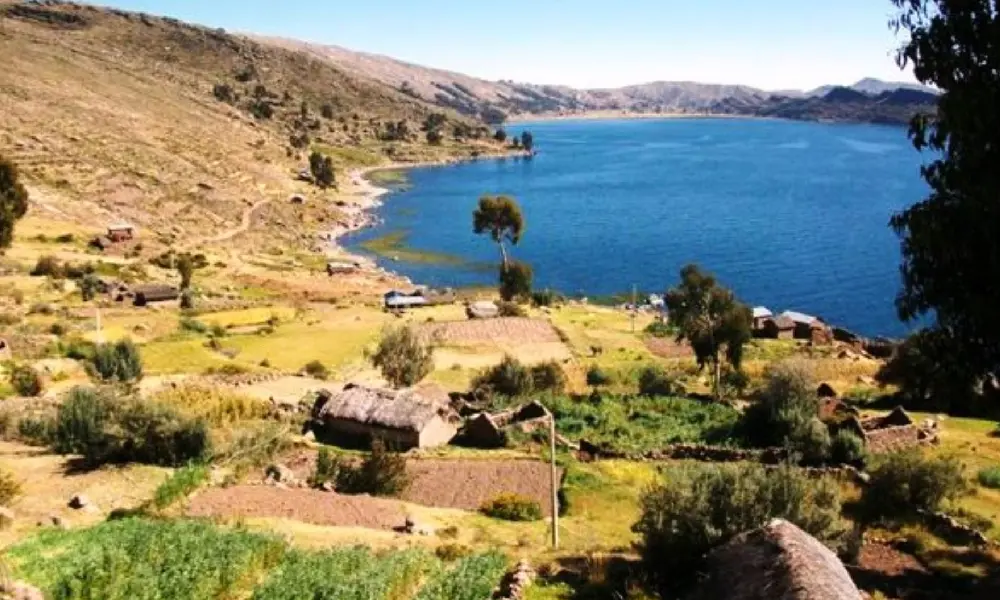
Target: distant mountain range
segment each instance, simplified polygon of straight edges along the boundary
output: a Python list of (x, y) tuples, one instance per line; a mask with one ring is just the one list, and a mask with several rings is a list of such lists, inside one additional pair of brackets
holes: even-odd
[(606, 89), (577, 89), (566, 86), (528, 84), (509, 81), (489, 81), (458, 73), (416, 65), (385, 56), (352, 51), (344, 48), (277, 38), (258, 38), (265, 42), (299, 50), (331, 62), (349, 74), (377, 80), (413, 97), (496, 123), (520, 116), (572, 115), (596, 111), (620, 111), (624, 113), (694, 113), (761, 116), (797, 119), (890, 123), (905, 123), (917, 112), (933, 112), (937, 94), (932, 88), (902, 82), (888, 82), (870, 78), (863, 79), (850, 86), (825, 86), (808, 91), (785, 90), (769, 91), (742, 85), (721, 85), (692, 82), (657, 82)]

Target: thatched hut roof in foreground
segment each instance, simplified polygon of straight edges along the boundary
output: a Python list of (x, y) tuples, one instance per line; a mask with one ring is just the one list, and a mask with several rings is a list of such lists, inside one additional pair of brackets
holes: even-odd
[(859, 600), (862, 596), (844, 566), (834, 553), (817, 540), (794, 525), (781, 519), (775, 519), (763, 527), (740, 535), (708, 554), (708, 579), (691, 595), (691, 600), (712, 600), (722, 598), (730, 600)]
[(313, 409), (313, 418), (318, 420), (341, 419), (378, 427), (418, 432), (422, 432), (423, 428), (438, 417), (448, 421), (457, 420), (457, 415), (443, 399), (424, 394), (417, 389), (392, 390), (351, 385), (347, 385), (341, 392), (321, 391)]

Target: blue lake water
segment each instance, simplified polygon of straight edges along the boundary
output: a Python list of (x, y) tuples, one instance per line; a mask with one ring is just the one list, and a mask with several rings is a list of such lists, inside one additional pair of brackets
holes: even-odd
[(497, 273), (481, 269), (482, 262), (499, 262), (497, 245), (472, 233), (472, 213), (481, 194), (511, 194), (521, 203), (527, 223), (523, 238), (511, 255), (534, 266), (536, 288), (550, 287), (572, 295), (607, 295), (632, 289), (660, 292), (677, 282), (680, 267), (692, 261), (709, 270), (750, 304), (806, 312), (868, 335), (902, 335), (910, 328), (897, 320), (893, 302), (899, 287), (899, 240), (887, 225), (891, 214), (927, 195), (918, 170), (924, 158), (910, 146), (903, 127), (731, 119), (677, 119), (669, 120), (569, 121), (530, 124), (539, 153), (534, 159), (510, 159), (410, 170), (410, 186), (385, 197), (380, 226), (351, 236), (346, 243), (357, 252), (360, 241), (405, 230), (409, 247), (461, 256), (481, 268), (381, 261), (385, 266), (430, 286), (457, 286), (495, 283)]

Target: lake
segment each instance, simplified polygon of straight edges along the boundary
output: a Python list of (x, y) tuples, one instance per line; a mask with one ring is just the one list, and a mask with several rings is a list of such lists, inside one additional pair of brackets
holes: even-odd
[[(538, 155), (532, 159), (512, 158), (408, 171), (409, 184), (384, 198), (378, 227), (349, 236), (347, 246), (358, 252), (363, 241), (404, 233), (406, 248), (455, 257), (450, 261), (410, 262), (379, 259), (381, 264), (424, 285), (455, 286), (494, 284), (499, 256), (496, 243), (472, 233), (472, 213), (481, 194), (511, 194), (521, 203), (527, 224), (522, 240), (511, 254), (535, 268), (535, 288), (553, 288), (569, 295), (602, 296), (632, 289), (660, 293), (677, 281), (680, 267), (693, 262), (712, 272), (749, 304), (802, 311), (867, 335), (903, 335), (909, 328), (897, 319), (893, 302), (899, 287), (899, 240), (887, 225), (891, 214), (927, 195), (918, 171), (923, 159), (911, 146), (902, 127), (737, 119), (667, 119), (659, 120), (563, 121), (524, 125), (533, 132)], [(520, 133), (521, 125), (507, 130)]]

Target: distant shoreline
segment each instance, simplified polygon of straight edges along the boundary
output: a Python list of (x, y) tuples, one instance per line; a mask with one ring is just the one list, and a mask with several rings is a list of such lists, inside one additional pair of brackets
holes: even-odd
[(526, 114), (519, 114), (509, 119), (505, 124), (514, 124), (551, 121), (586, 120), (604, 120), (677, 119), (705, 118), (718, 119), (763, 119), (768, 118), (751, 115), (724, 114), (714, 113), (686, 113), (674, 112), (654, 113), (614, 110), (595, 110), (570, 113)]

